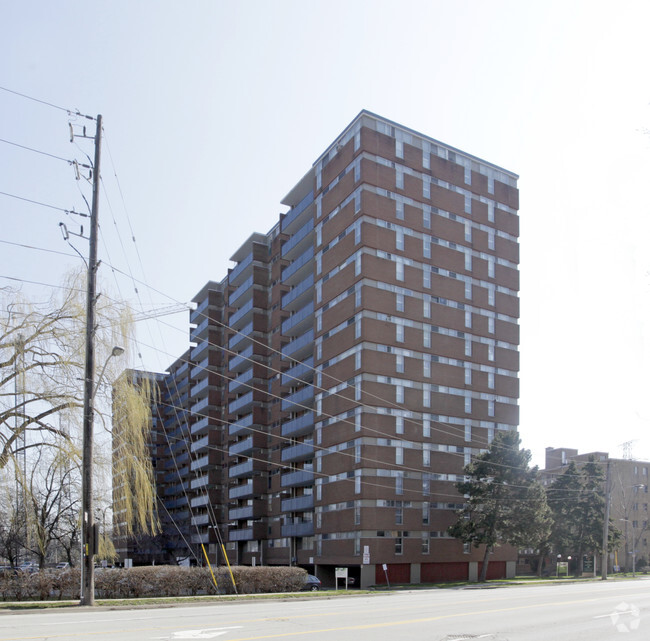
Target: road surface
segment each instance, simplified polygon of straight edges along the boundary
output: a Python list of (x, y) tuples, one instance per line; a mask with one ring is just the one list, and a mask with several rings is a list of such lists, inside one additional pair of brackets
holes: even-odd
[(116, 610), (84, 608), (40, 611), (28, 613), (11, 612), (0, 616), (0, 641), (178, 641), (194, 639), (218, 639), (222, 641), (249, 641), (286, 639), (298, 641), (393, 641), (405, 639), (411, 641), (464, 641), (472, 638), (491, 641), (600, 641), (650, 639), (650, 580), (639, 579), (634, 581), (576, 583), (538, 586), (518, 586), (488, 589), (419, 590), (342, 598), (276, 601), (246, 600), (213, 604), (130, 610)]

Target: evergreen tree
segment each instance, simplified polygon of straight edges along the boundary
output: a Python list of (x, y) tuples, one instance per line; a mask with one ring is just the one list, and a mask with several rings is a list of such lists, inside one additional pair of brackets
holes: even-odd
[(458, 520), (449, 530), (451, 535), (476, 547), (485, 546), (483, 563), (479, 579), (482, 583), (486, 579), (490, 555), (496, 546), (505, 543), (517, 546), (537, 546), (549, 536), (551, 520), (544, 490), (537, 480), (537, 468), (529, 468), (531, 456), (530, 451), (521, 448), (519, 435), (516, 431), (498, 432), (488, 449), (464, 468), (467, 480), (456, 484), (458, 491), (467, 496), (465, 507), (458, 512)]

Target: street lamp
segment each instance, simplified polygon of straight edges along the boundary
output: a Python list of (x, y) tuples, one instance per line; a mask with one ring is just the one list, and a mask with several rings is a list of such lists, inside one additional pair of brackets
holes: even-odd
[(83, 447), (82, 466), (82, 558), (81, 605), (94, 605), (94, 596), (95, 588), (94, 576), (95, 532), (92, 493), (93, 445), (94, 401), (96, 391), (100, 384), (105, 373), (109, 360), (114, 357), (121, 356), (125, 350), (121, 347), (115, 345), (105, 362), (95, 386), (92, 358), (90, 360), (91, 366), (87, 368), (84, 395)]
[[(627, 516), (628, 508), (624, 499), (624, 510), (627, 517), (619, 519), (619, 520), (625, 523), (625, 568), (627, 573), (628, 565), (629, 548), (628, 527), (630, 520)], [(636, 567), (635, 563), (636, 553), (636, 539), (634, 531), (634, 527), (632, 527), (632, 572), (634, 578), (636, 575)], [(628, 489), (632, 489), (636, 490), (647, 487), (644, 484), (635, 484), (635, 485), (624, 487), (623, 490)]]

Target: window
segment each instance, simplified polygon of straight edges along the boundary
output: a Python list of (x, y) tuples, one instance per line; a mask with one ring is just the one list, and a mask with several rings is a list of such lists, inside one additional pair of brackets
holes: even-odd
[(403, 493), (403, 477), (402, 473), (398, 473), (395, 480), (395, 491), (396, 495), (402, 495)]
[(428, 325), (425, 325), (423, 331), (423, 345), (426, 349), (431, 347), (431, 333), (430, 329)]
[(396, 170), (396, 188), (403, 189), (404, 187), (404, 177), (403, 170), (401, 167), (397, 167)]
[(495, 404), (494, 400), (488, 400), (488, 416), (493, 417), (494, 417), (495, 413)]
[(399, 342), (404, 342), (404, 326), (400, 324), (396, 324), (396, 341)]
[(464, 400), (464, 405), (465, 413), (471, 413), (472, 411), (472, 401), (471, 397), (467, 396), (466, 396)]
[(429, 360), (425, 358), (423, 361), (423, 376), (427, 378), (429, 378), (431, 374), (431, 364)]
[(361, 367), (361, 351), (357, 351), (355, 355), (355, 369), (360, 369)]
[(396, 218), (399, 220), (404, 220), (404, 204), (402, 201), (398, 200), (396, 202)]
[(396, 278), (399, 282), (404, 280), (404, 264), (400, 262), (396, 262)]
[(465, 270), (471, 272), (472, 270), (472, 258), (471, 254), (468, 252), (464, 254), (465, 266)]
[(468, 301), (472, 299), (472, 285), (470, 282), (466, 282), (465, 285), (465, 297)]
[(431, 191), (430, 184), (429, 180), (425, 177), (422, 184), (423, 192), (423, 198), (425, 198), (430, 199), (431, 195)]
[(465, 425), (464, 434), (464, 438), (466, 442), (470, 442), (472, 439), (472, 428), (470, 423), (466, 423)]
[(431, 405), (431, 399), (430, 397), (431, 393), (429, 389), (423, 389), (423, 406), (426, 407), (430, 407)]
[(425, 207), (423, 210), (423, 224), (424, 228), (429, 229), (431, 229), (431, 214), (430, 210)]
[(355, 448), (355, 463), (360, 463), (361, 461), (361, 445), (356, 443)]
[(399, 373), (404, 373), (404, 356), (398, 354), (395, 356), (396, 360), (396, 372)]
[(399, 230), (396, 230), (396, 250), (400, 250), (403, 251), (404, 249), (404, 235), (403, 231)]
[(396, 416), (395, 423), (395, 428), (396, 434), (404, 434), (404, 420), (402, 416)]
[(427, 449), (423, 449), (423, 466), (425, 467), (429, 467), (430, 465), (430, 456), (431, 452)]
[(423, 304), (423, 315), (426, 319), (431, 317), (431, 309), (430, 302), (428, 301), (424, 301)]
[(494, 389), (495, 385), (495, 377), (494, 372), (488, 372), (488, 386), (490, 389)]
[(395, 153), (396, 157), (401, 158), (405, 157), (404, 156), (403, 145), (403, 141), (399, 140), (396, 139), (395, 144)]
[[(425, 502), (422, 503), (422, 524), (424, 525), (428, 525), (430, 517), (429, 516), (429, 503), (425, 501)], [(428, 538), (428, 532), (427, 534), (427, 540)]]
[(422, 554), (429, 554), (430, 552), (430, 542), (429, 533), (425, 531), (422, 535)]
[(355, 214), (358, 214), (361, 210), (361, 193), (357, 192), (354, 199), (355, 205)]
[(395, 523), (398, 525), (403, 524), (403, 508), (401, 505), (395, 508)]
[(398, 535), (395, 540), (395, 554), (400, 556), (403, 552), (403, 545), (402, 532), (398, 532)]
[(491, 279), (495, 277), (495, 264), (494, 259), (490, 257), (489, 259), (488, 257), (488, 275)]
[(426, 438), (430, 438), (431, 432), (430, 423), (430, 419), (426, 418), (424, 418), (422, 423), (423, 431), (423, 437)]
[(466, 337), (465, 342), (465, 356), (471, 356), (472, 354), (472, 341)]
[(400, 385), (396, 386), (396, 402), (399, 403), (403, 403), (404, 401), (404, 387)]
[(488, 317), (488, 332), (493, 334), (495, 331), (495, 321), (494, 317)]
[(465, 313), (465, 327), (467, 328), (471, 328), (472, 326), (472, 312), (466, 310)]
[(358, 473), (355, 477), (355, 493), (358, 494), (361, 492), (361, 477)]
[(396, 311), (400, 312), (404, 312), (404, 295), (402, 294), (396, 294)]
[(472, 371), (468, 364), (466, 362), (464, 370), (464, 380), (466, 385), (471, 385), (472, 381)]
[(470, 224), (469, 223), (465, 223), (464, 236), (465, 241), (467, 242), (471, 242), (472, 240), (472, 229)]
[(426, 236), (423, 240), (423, 257), (429, 259), (431, 258), (431, 245), (430, 241)]
[(361, 521), (361, 508), (359, 504), (355, 504), (354, 513), (354, 519), (355, 525), (360, 525)]

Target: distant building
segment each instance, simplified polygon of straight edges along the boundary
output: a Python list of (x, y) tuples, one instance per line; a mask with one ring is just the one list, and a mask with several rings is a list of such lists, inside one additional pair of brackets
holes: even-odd
[(613, 459), (605, 452), (595, 452), (578, 454), (578, 449), (546, 447), (546, 468), (541, 472), (548, 483), (561, 474), (573, 460), (579, 465), (592, 459), (602, 464), (605, 470), (609, 462), (611, 485), (610, 517), (622, 534), (622, 548), (610, 554), (610, 569), (620, 568), (626, 571), (632, 571), (634, 554), (636, 567), (647, 565), (649, 558), (648, 540), (650, 536), (648, 529), (650, 495), (648, 491), (650, 462), (630, 459)]
[[(384, 563), (391, 582), (425, 582), (476, 577), (483, 551), (466, 548), (446, 534), (464, 500), (454, 488), (470, 458), (488, 446), (496, 431), (518, 428), (519, 365), (519, 236), (517, 175), (363, 110), (322, 154), (282, 202), (290, 208), (267, 233), (254, 233), (232, 256), (235, 266), (219, 282), (208, 282), (194, 299), (197, 308), (190, 313), (192, 347), (159, 379), (162, 392), (157, 429), (165, 455), (156, 458), (158, 487), (170, 553), (181, 560), (191, 552), (201, 563), (203, 543), (210, 558), (222, 560), (222, 541), (232, 564), (297, 564), (333, 584), (335, 567), (346, 567), (361, 586), (385, 582)], [(516, 554), (499, 547), (489, 563), (492, 577), (514, 573)]]

